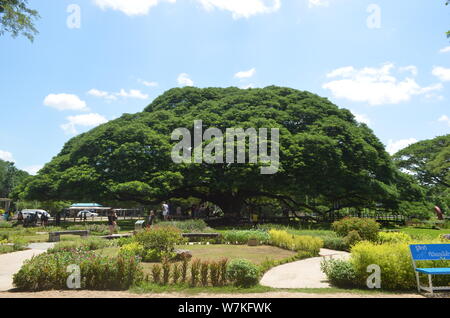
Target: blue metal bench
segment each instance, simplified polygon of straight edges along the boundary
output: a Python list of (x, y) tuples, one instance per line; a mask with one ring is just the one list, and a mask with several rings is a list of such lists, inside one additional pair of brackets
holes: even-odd
[[(410, 250), (411, 252), (414, 269), (416, 276), (418, 289), (419, 293), (423, 290), (429, 292), (433, 294), (435, 291), (450, 290), (450, 286), (442, 287), (434, 287), (432, 281), (432, 275), (450, 275), (450, 268), (418, 268), (416, 262), (419, 261), (427, 261), (432, 260), (436, 261), (441, 260), (450, 260), (450, 244), (418, 244), (416, 245), (410, 245)], [(421, 273), (427, 275), (428, 275), (429, 285), (428, 287), (424, 286), (421, 286), (419, 274)]]

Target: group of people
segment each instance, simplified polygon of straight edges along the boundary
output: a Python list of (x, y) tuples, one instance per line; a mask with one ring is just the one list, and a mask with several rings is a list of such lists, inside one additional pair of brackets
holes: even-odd
[(44, 213), (39, 216), (39, 214), (38, 213), (34, 213), (28, 214), (26, 218), (25, 219), (21, 211), (17, 214), (17, 218), (18, 224), (22, 224), (25, 226), (36, 226), (39, 221), (41, 222), (41, 226), (45, 227), (48, 225), (49, 217), (45, 214)]
[(212, 216), (212, 210), (208, 206), (204, 204), (198, 205), (193, 204), (189, 209), (183, 211), (183, 209), (179, 206), (175, 207), (174, 205), (169, 202), (164, 201), (161, 206), (160, 215), (156, 210), (151, 210), (146, 220), (147, 227), (151, 227), (155, 222), (158, 216), (165, 221), (171, 220), (177, 217), (192, 218), (207, 218)]
[[(174, 205), (169, 202), (163, 202), (161, 208), (162, 206), (162, 218), (166, 221), (171, 219), (175, 217), (179, 217), (202, 218), (207, 218), (212, 216), (212, 211), (210, 207), (205, 204), (198, 205), (194, 204), (188, 209), (183, 211), (183, 209), (179, 206), (175, 207)], [(155, 215), (155, 211), (150, 211), (153, 212)]]

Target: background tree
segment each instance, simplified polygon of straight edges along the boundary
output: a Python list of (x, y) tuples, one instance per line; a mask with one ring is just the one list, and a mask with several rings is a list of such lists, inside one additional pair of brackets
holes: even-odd
[(22, 183), (30, 175), (26, 172), (20, 170), (15, 167), (14, 163), (0, 160), (0, 197), (5, 198), (9, 198), (14, 187)]
[(38, 32), (34, 25), (34, 21), (40, 17), (37, 11), (29, 8), (28, 5), (28, 0), (0, 0), (0, 36), (6, 33), (10, 33), (13, 37), (17, 37), (18, 35), (22, 35), (26, 37), (31, 41), (33, 41), (35, 36)]
[(402, 150), (393, 156), (394, 161), (399, 168), (407, 172), (415, 178), (427, 191), (428, 200), (434, 204), (439, 206), (446, 211), (449, 211), (450, 203), (450, 134), (443, 136), (437, 137), (431, 140), (427, 140), (416, 143)]
[[(411, 184), (409, 179), (397, 171), (383, 145), (366, 125), (358, 123), (349, 110), (339, 108), (326, 99), (311, 93), (287, 88), (273, 86), (262, 89), (214, 88), (200, 89), (191, 87), (171, 89), (159, 97), (141, 113), (132, 115), (128, 114), (71, 139), (57, 156), (40, 171), (38, 176), (28, 179), (17, 191), (24, 198), (34, 200), (105, 201), (116, 200), (137, 202), (149, 205), (173, 198), (195, 198), (217, 204), (227, 214), (240, 213), (247, 202), (257, 199), (272, 200), (293, 208), (322, 213), (349, 207), (367, 207), (390, 209), (397, 208), (401, 196), (421, 197), (421, 192)], [(171, 159), (171, 151), (174, 145), (170, 138), (171, 134), (176, 128), (185, 127), (193, 131), (194, 120), (203, 120), (204, 131), (211, 126), (224, 131), (228, 128), (280, 128), (280, 169), (276, 175), (261, 175), (260, 168), (264, 164), (174, 164)]]

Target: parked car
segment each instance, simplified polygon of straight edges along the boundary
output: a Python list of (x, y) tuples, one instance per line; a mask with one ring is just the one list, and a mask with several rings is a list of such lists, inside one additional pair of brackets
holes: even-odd
[(43, 214), (49, 218), (51, 217), (49, 213), (48, 212), (44, 210), (34, 209), (25, 209), (21, 211), (22, 214), (24, 219), (26, 219), (29, 215), (33, 215), (37, 214), (37, 215), (40, 219)]
[(99, 215), (100, 214), (96, 213), (86, 210), (82, 210), (84, 211), (80, 211), (77, 215), (77, 217), (98, 217)]

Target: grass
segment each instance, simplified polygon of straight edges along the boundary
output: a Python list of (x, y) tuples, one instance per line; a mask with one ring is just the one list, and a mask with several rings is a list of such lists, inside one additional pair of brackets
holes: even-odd
[(275, 260), (279, 260), (294, 256), (297, 253), (271, 246), (261, 246), (251, 247), (243, 245), (236, 246), (234, 245), (188, 245), (186, 246), (179, 246), (177, 248), (191, 251), (194, 258), (198, 258), (204, 260), (218, 260), (225, 257), (231, 260), (234, 259), (244, 258), (258, 265), (268, 259)]
[(410, 235), (412, 237), (418, 239), (434, 239), (444, 234), (450, 234), (450, 230), (448, 229), (440, 229), (442, 230), (430, 229), (419, 228), (407, 227), (409, 228), (404, 228), (400, 229), (400, 231)]
[[(296, 255), (298, 253), (270, 246), (259, 246), (255, 247), (230, 245), (187, 245), (185, 246), (178, 246), (177, 249), (189, 250), (193, 254), (193, 258), (198, 258), (202, 260), (219, 260), (223, 258), (234, 259), (244, 258), (249, 260), (258, 265), (269, 259), (270, 260), (282, 260)], [(119, 248), (115, 247), (108, 248), (102, 249), (97, 252), (111, 257), (118, 255)], [(152, 264), (144, 264), (145, 267)]]
[[(193, 258), (197, 258), (203, 260), (219, 260), (223, 258), (228, 258), (229, 260), (243, 258), (249, 260), (257, 265), (261, 265), (267, 261), (279, 261), (294, 257), (298, 253), (270, 246), (262, 246), (252, 247), (240, 245), (239, 246), (233, 245), (187, 245), (185, 246), (178, 246), (177, 248), (191, 251)], [(119, 247), (109, 247), (97, 251), (97, 253), (110, 257), (118, 255)], [(141, 263), (145, 274), (151, 274), (152, 267), (158, 263)]]
[(327, 288), (314, 288), (292, 289), (279, 289), (258, 285), (248, 288), (241, 288), (232, 286), (214, 287), (190, 287), (187, 285), (176, 285), (164, 286), (151, 283), (144, 283), (140, 285), (132, 287), (129, 291), (138, 294), (146, 294), (151, 293), (155, 294), (166, 293), (181, 293), (189, 295), (195, 295), (204, 293), (213, 295), (216, 294), (258, 294), (274, 292), (304, 293), (309, 294), (344, 294), (367, 295), (391, 295), (400, 293), (403, 294), (413, 293), (413, 291), (409, 292), (398, 292), (362, 289), (349, 289)]

